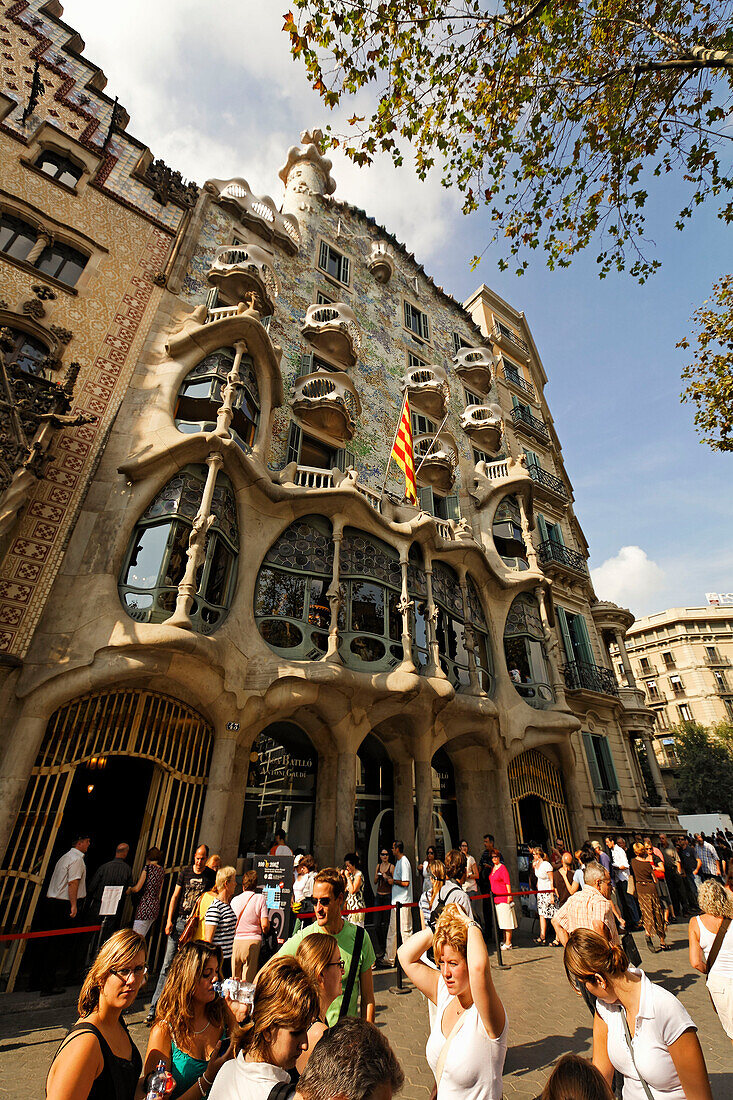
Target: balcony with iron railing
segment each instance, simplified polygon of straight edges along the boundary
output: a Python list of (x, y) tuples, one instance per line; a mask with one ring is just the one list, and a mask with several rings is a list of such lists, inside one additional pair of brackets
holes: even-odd
[(606, 667), (584, 662), (574, 661), (565, 665), (564, 672), (565, 685), (568, 691), (587, 691), (617, 697), (619, 696), (619, 686), (612, 671)]
[(599, 800), (600, 804), (600, 815), (603, 822), (618, 825), (620, 826), (624, 824), (624, 818), (617, 791), (603, 790), (596, 790), (596, 796)]
[(717, 651), (712, 655), (706, 652), (704, 660), (706, 665), (712, 667), (731, 667), (731, 661), (729, 657), (724, 656)]
[(529, 354), (529, 347), (526, 341), (506, 325), (494, 317), (493, 334), (499, 342), (507, 342), (515, 347), (519, 349), (527, 355)]
[(345, 372), (334, 373), (316, 372), (299, 377), (295, 384), (292, 411), (304, 425), (325, 433), (342, 443), (350, 441), (354, 434), (361, 411), (360, 399), (352, 381)]
[(512, 409), (512, 418), (515, 429), (523, 430), (535, 436), (545, 443), (549, 443), (549, 432), (544, 422), (536, 417), (525, 406), (517, 406)]
[(569, 497), (567, 490), (562, 480), (555, 475), (546, 470), (538, 464), (527, 462), (527, 468), (528, 472), (539, 491), (543, 490), (555, 497), (566, 502)]
[(362, 340), (361, 329), (351, 308), (345, 303), (338, 302), (322, 305), (312, 305), (308, 307), (301, 331), (313, 346), (349, 366), (355, 366), (361, 350)]
[(586, 560), (582, 554), (552, 539), (546, 539), (538, 545), (538, 557), (545, 570), (557, 566), (570, 572), (584, 577), (588, 575), (588, 569)]
[(525, 379), (516, 371), (510, 368), (506, 362), (504, 362), (502, 372), (504, 379), (510, 384), (518, 389), (525, 394), (531, 399), (536, 399), (536, 392), (533, 384)]

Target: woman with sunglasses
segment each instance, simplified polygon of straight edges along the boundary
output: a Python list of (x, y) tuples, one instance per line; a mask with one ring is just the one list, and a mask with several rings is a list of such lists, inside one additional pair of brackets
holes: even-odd
[(421, 865), (420, 869), (423, 877), (422, 889), (419, 901), (419, 910), (422, 928), (425, 929), (430, 913), (430, 899), (432, 894), (433, 884), (433, 876), (432, 871), (436, 860), (435, 847), (429, 846), (426, 853), (426, 859)]
[(618, 945), (611, 945), (602, 935), (587, 929), (578, 929), (570, 934), (565, 949), (564, 962), (569, 979), (583, 986), (596, 1000), (593, 1034), (593, 1062), (611, 1087), (615, 1071), (623, 1075), (623, 1100), (712, 1100), (711, 1088), (695, 1024), (684, 1007), (672, 993), (651, 981), (642, 970), (631, 966), (625, 953)]
[(335, 938), (329, 934), (307, 935), (298, 946), (295, 956), (318, 993), (319, 1003), (318, 1016), (308, 1030), (308, 1049), (302, 1052), (296, 1064), (296, 1069), (300, 1075), (303, 1071), (312, 1049), (328, 1028), (327, 1013), (330, 1006), (341, 992), (345, 965), (341, 957), (339, 946)]
[[(394, 871), (394, 866), (389, 857), (389, 851), (385, 848), (380, 848), (379, 859), (374, 876), (375, 896), (375, 905), (378, 907), (391, 906), (391, 883)], [(383, 909), (375, 914), (374, 937), (378, 963), (384, 960), (390, 915), (390, 909)]]
[(234, 1020), (227, 1002), (218, 996), (214, 983), (221, 979), (222, 949), (210, 943), (196, 940), (183, 945), (173, 958), (162, 993), (156, 1007), (156, 1019), (150, 1034), (145, 1062), (146, 1081), (162, 1060), (173, 1076), (174, 1086), (166, 1100), (199, 1100), (208, 1093), (222, 1065), (234, 1055), (227, 1037), (232, 1035)]
[(144, 937), (127, 929), (116, 933), (104, 943), (92, 965), (81, 989), (78, 1001), (79, 1018), (64, 1039), (53, 1060), (46, 1083), (47, 1100), (134, 1100), (142, 1067), (141, 1056), (130, 1035), (121, 1014), (132, 1006), (146, 977), (146, 946)]

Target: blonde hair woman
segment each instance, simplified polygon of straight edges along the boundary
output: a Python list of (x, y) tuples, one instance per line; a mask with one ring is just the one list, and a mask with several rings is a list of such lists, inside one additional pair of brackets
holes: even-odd
[(147, 974), (145, 939), (131, 930), (121, 930), (109, 938), (101, 948), (89, 971), (79, 994), (78, 1005), (79, 1018), (64, 1039), (55, 1056), (47, 1076), (46, 1093), (48, 1100), (133, 1100), (142, 1067), (140, 1054), (130, 1036), (121, 1014), (131, 1007)]
[(308, 1030), (308, 1049), (301, 1054), (296, 1064), (297, 1072), (302, 1073), (314, 1046), (328, 1028), (326, 1016), (329, 1007), (341, 992), (343, 975), (345, 969), (338, 943), (334, 937), (327, 933), (318, 935), (309, 935), (302, 939), (294, 956), (299, 963), (317, 991), (319, 1000), (319, 1014)]
[[(593, 1063), (611, 1086), (615, 1070), (624, 1077), (623, 1100), (645, 1100), (649, 1095), (662, 1096), (667, 1100), (713, 1100), (709, 1080), (695, 1025), (687, 1011), (672, 993), (649, 980), (642, 970), (631, 967), (624, 951), (617, 945), (610, 945), (604, 937), (589, 929), (578, 929), (569, 935), (564, 954), (565, 968), (570, 980), (584, 987), (596, 1000), (593, 1033)], [(643, 1027), (636, 1027), (642, 1017)]]
[(725, 888), (713, 878), (703, 882), (698, 892), (698, 905), (702, 911), (701, 915), (691, 918), (689, 925), (689, 950), (691, 966), (707, 975), (707, 988), (721, 1024), (729, 1038), (733, 1041), (733, 899)]
[[(502, 1093), (502, 1077), (507, 1045), (507, 1016), (492, 980), (490, 962), (479, 923), (468, 918), (459, 905), (448, 903), (440, 916), (434, 935), (429, 929), (412, 936), (399, 948), (398, 958), (407, 976), (436, 1008), (426, 1049), (426, 1057), (436, 1079), (438, 1100), (458, 1100), (463, 1095), (480, 1096), (485, 1100), (500, 1100)], [(421, 956), (432, 944), (438, 970), (421, 961)]]
[(237, 918), (231, 906), (231, 902), (236, 891), (236, 869), (230, 865), (218, 869), (215, 884), (216, 899), (208, 908), (206, 913), (203, 939), (219, 947), (222, 953), (222, 973), (225, 978), (231, 977), (233, 945), (237, 922)]
[(222, 1050), (222, 1041), (231, 1036), (235, 1025), (226, 1002), (217, 995), (214, 984), (220, 978), (221, 952), (217, 946), (201, 941), (193, 941), (184, 945), (173, 958), (156, 1011), (156, 1021), (150, 1033), (145, 1063), (146, 1080), (162, 1060), (173, 1076), (174, 1088), (167, 1100), (201, 1100), (201, 1096), (207, 1094), (224, 1062), (234, 1055), (229, 1043)]
[(266, 1100), (275, 1085), (291, 1082), (290, 1073), (302, 1053), (308, 1049), (308, 1030), (319, 1015), (319, 997), (315, 987), (299, 962), (289, 955), (272, 959), (256, 977), (253, 1012), (241, 1029), (236, 1045), (237, 1057), (222, 1068), (210, 1093), (212, 1100)]

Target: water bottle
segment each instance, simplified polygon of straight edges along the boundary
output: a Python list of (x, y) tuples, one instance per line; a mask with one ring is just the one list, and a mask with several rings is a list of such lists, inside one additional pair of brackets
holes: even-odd
[(145, 1100), (163, 1100), (170, 1088), (169, 1079), (172, 1083), (171, 1075), (167, 1069), (164, 1061), (160, 1060), (155, 1071), (150, 1076)]

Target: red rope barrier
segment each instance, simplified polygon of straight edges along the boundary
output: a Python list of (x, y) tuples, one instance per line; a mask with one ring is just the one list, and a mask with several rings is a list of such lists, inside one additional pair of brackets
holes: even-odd
[(13, 934), (0, 935), (0, 941), (25, 940), (83, 933), (99, 931), (103, 927), (99, 924), (94, 926), (88, 926), (60, 929), (53, 929)]

